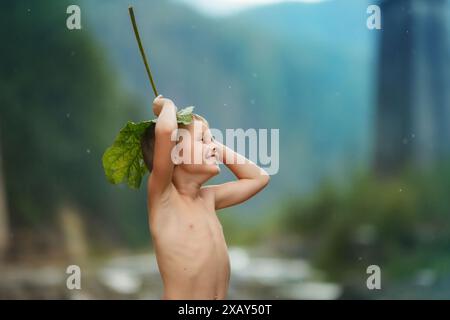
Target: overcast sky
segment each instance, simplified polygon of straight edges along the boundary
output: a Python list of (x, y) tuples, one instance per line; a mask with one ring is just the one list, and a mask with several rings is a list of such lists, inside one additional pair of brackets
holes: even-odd
[(191, 5), (202, 12), (211, 15), (223, 15), (232, 14), (237, 12), (241, 10), (257, 6), (280, 3), (285, 2), (290, 2), (305, 3), (312, 4), (326, 1), (330, 0), (173, 0), (176, 1), (183, 2), (187, 3)]

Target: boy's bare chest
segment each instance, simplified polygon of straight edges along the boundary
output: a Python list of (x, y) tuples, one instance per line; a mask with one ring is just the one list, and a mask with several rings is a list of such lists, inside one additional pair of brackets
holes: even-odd
[(150, 222), (152, 229), (155, 233), (164, 233), (165, 235), (180, 236), (184, 234), (195, 236), (207, 237), (208, 236), (221, 236), (222, 232), (222, 227), (213, 207), (204, 201), (190, 201), (188, 202), (177, 199), (171, 202), (166, 206), (162, 208), (156, 208), (154, 213), (152, 213)]

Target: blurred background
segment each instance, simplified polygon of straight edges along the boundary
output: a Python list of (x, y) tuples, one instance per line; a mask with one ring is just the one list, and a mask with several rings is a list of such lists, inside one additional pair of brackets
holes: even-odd
[[(160, 299), (162, 288), (147, 223), (145, 188), (135, 191), (106, 182), (100, 158), (126, 121), (152, 119), (151, 104), (153, 97), (129, 20), (128, 7), (132, 3), (159, 92), (181, 107), (192, 105), (216, 128), (276, 128), (280, 130), (280, 169), (263, 192), (243, 205), (218, 212), (229, 248), (232, 269), (229, 299), (446, 299), (450, 293), (450, 0), (359, 0), (297, 1), (243, 0), (59, 1), (7, 0), (0, 3), (0, 298), (25, 299)], [(66, 289), (66, 267), (73, 264), (81, 267), (81, 290)], [(82, 30), (68, 30), (66, 8), (72, 3), (80, 6)], [(366, 25), (368, 5), (381, 6), (382, 30), (369, 30)], [(381, 267), (381, 290), (368, 290), (366, 268), (372, 264)], [(232, 175), (224, 173), (212, 182), (228, 180)]]

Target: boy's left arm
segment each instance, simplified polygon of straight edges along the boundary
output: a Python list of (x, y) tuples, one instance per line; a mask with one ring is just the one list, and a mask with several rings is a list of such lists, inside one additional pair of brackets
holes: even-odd
[(268, 184), (270, 178), (266, 171), (259, 167), (257, 165), (231, 149), (224, 145), (215, 141), (217, 148), (219, 160), (227, 166), (238, 179), (237, 181), (233, 181), (218, 185), (206, 186), (208, 190), (213, 192), (215, 203), (215, 209), (221, 209), (241, 203), (252, 197), (261, 190)]

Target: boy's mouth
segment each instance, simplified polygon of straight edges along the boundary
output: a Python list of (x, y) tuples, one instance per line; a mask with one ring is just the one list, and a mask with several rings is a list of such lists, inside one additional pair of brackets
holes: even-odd
[(217, 159), (216, 155), (214, 153), (210, 153), (206, 155), (205, 160), (212, 161), (210, 160), (214, 160), (215, 163), (219, 162), (217, 160)]
[(216, 158), (216, 155), (214, 153), (210, 152), (206, 155), (205, 159)]

